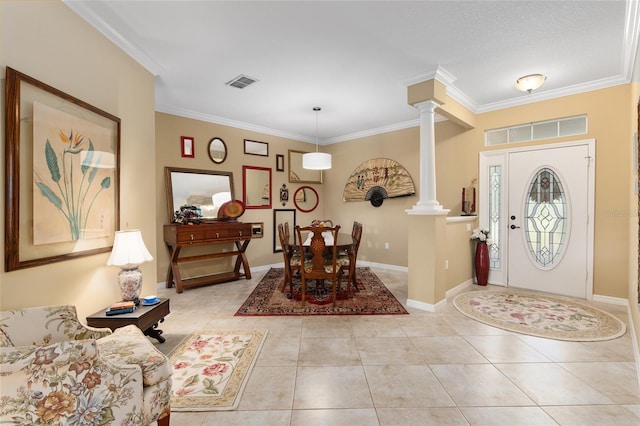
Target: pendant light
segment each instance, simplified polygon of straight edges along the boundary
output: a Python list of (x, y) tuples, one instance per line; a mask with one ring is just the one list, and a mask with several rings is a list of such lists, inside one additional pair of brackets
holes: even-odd
[(318, 152), (318, 114), (321, 109), (320, 107), (314, 107), (313, 109), (316, 113), (316, 152), (309, 153), (303, 154), (302, 159), (302, 166), (304, 169), (315, 170), (324, 170), (331, 169), (332, 165), (332, 159), (331, 154)]

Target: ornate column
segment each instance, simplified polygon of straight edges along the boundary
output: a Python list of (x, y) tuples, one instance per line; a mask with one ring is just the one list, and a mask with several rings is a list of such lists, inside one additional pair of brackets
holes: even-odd
[(412, 105), (420, 110), (420, 178), (419, 199), (412, 209), (405, 211), (409, 214), (446, 214), (449, 210), (444, 210), (436, 198), (436, 172), (435, 149), (435, 109), (439, 104), (432, 100), (427, 100)]

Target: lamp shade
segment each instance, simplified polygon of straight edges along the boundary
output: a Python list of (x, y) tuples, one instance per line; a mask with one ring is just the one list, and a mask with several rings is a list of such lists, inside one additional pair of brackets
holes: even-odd
[(515, 85), (517, 89), (521, 91), (530, 93), (535, 90), (542, 86), (545, 81), (547, 77), (541, 74), (533, 74), (525, 76), (518, 79)]
[(128, 269), (136, 267), (145, 262), (153, 260), (153, 258), (147, 249), (143, 241), (140, 230), (134, 229), (134, 230), (116, 231), (112, 252), (107, 262), (107, 266), (118, 266), (124, 269)]
[(302, 166), (304, 169), (315, 170), (324, 170), (331, 169), (332, 165), (332, 159), (331, 154), (316, 152), (309, 153), (303, 154), (302, 159)]

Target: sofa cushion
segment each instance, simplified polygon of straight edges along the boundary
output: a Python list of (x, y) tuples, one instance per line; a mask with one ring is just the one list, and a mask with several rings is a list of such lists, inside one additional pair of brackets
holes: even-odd
[(133, 325), (129, 325), (124, 327), (116, 329), (111, 335), (98, 339), (97, 344), (100, 351), (101, 355), (112, 363), (129, 365), (133, 364), (141, 366), (144, 386), (150, 386), (166, 380), (171, 377), (172, 369), (170, 362), (167, 357), (156, 348), (148, 339), (139, 328)]

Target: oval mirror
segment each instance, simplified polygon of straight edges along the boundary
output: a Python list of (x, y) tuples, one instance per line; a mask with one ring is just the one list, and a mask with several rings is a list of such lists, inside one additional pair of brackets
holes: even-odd
[(211, 159), (214, 163), (219, 164), (223, 163), (226, 159), (227, 155), (227, 150), (225, 142), (221, 139), (216, 137), (209, 142), (208, 153)]
[(316, 209), (318, 205), (319, 201), (319, 197), (317, 191), (313, 188), (309, 186), (302, 186), (295, 191), (294, 198), (294, 203), (297, 209), (303, 212), (310, 212)]

